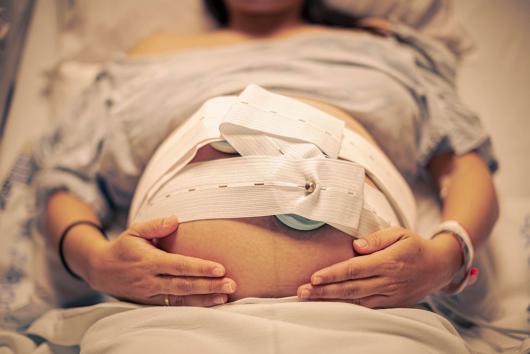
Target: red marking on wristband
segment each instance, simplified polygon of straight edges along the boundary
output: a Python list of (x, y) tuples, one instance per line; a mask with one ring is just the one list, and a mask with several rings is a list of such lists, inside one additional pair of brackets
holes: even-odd
[(472, 267), (470, 271), (468, 284), (470, 285), (475, 283), (477, 280), (479, 273), (479, 269), (475, 267)]

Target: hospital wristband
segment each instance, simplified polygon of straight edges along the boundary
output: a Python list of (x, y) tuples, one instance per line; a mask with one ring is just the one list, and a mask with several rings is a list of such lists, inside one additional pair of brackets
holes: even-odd
[(449, 233), (454, 236), (459, 243), (463, 261), (463, 265), (457, 273), (449, 285), (442, 289), (443, 292), (450, 295), (455, 295), (463, 291), (465, 287), (475, 282), (478, 273), (478, 269), (473, 267), (474, 253), (474, 249), (468, 233), (457, 221), (451, 220), (449, 221), (445, 221), (441, 223), (430, 237), (432, 239), (443, 233)]
[(83, 281), (83, 279), (72, 270), (67, 263), (65, 258), (64, 251), (64, 242), (66, 237), (73, 228), (77, 226), (84, 225), (90, 226), (97, 229), (107, 240), (108, 237), (104, 230), (102, 226), (94, 222), (87, 220), (79, 220), (68, 225), (64, 230), (60, 237), (59, 242), (59, 254), (61, 262), (66, 271), (73, 277), (79, 280)]

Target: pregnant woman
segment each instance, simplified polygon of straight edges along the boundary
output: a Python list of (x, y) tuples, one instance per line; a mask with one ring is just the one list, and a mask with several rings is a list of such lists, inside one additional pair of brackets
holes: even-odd
[[(63, 131), (63, 143), (44, 150), (42, 161), (47, 161), (39, 178), (42, 199), (47, 205), (46, 223), (52, 246), (58, 249), (68, 271), (95, 289), (122, 299), (145, 304), (209, 306), (248, 297), (280, 297), (296, 295), (302, 300), (319, 299), (340, 300), (374, 308), (407, 306), (442, 288), (449, 292), (461, 290), (473, 275), (469, 266), (470, 254), (485, 241), (497, 218), (498, 208), (490, 171), (494, 169), (488, 138), (476, 117), (461, 105), (454, 91), (454, 73), (444, 69), (448, 57), (432, 57), (383, 21), (366, 21), (353, 29), (341, 29), (308, 22), (307, 4), (300, 0), (278, 1), (250, 1), (228, 0), (207, 3), (222, 28), (218, 30), (194, 36), (155, 35), (144, 40), (129, 52), (132, 58), (110, 63), (84, 97), (82, 123)], [(112, 221), (112, 217), (128, 211), (138, 181), (157, 146), (208, 99), (222, 95), (238, 95), (250, 82), (303, 103), (344, 122), (345, 127), (358, 134), (388, 157), (408, 182), (421, 175), (431, 179), (443, 202), (443, 222), (434, 238), (426, 240), (405, 227), (387, 227), (353, 240), (351, 236), (327, 224), (312, 231), (297, 231), (272, 216), (188, 221), (179, 224), (178, 215), (134, 223), (113, 240), (105, 240), (101, 225)], [(191, 163), (203, 162), (234, 157), (206, 145), (198, 151)], [(367, 174), (363, 183), (377, 189), (375, 181)]]

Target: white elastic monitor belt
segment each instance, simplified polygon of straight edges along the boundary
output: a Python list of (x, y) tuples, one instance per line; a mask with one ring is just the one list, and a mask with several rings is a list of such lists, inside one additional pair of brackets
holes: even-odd
[[(155, 152), (138, 185), (130, 210), (129, 224), (175, 214), (181, 222), (209, 219), (293, 214), (328, 224), (354, 237), (366, 234), (391, 225), (402, 225), (408, 228), (415, 227), (416, 209), (413, 195), (406, 182), (386, 156), (376, 147), (358, 134), (344, 127), (344, 122), (311, 106), (290, 98), (272, 93), (256, 85), (250, 85), (238, 96), (226, 96), (210, 99), (188, 120), (172, 133)], [(208, 144), (223, 141), (242, 156), (189, 164), (200, 148)], [(365, 173), (371, 178), (377, 189), (364, 182)]]

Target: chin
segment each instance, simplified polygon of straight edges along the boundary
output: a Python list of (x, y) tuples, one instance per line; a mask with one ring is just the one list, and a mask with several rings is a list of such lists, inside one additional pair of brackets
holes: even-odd
[(303, 0), (227, 0), (226, 3), (228, 7), (234, 10), (251, 14), (263, 14), (281, 12), (291, 9), (294, 7), (301, 7)]

